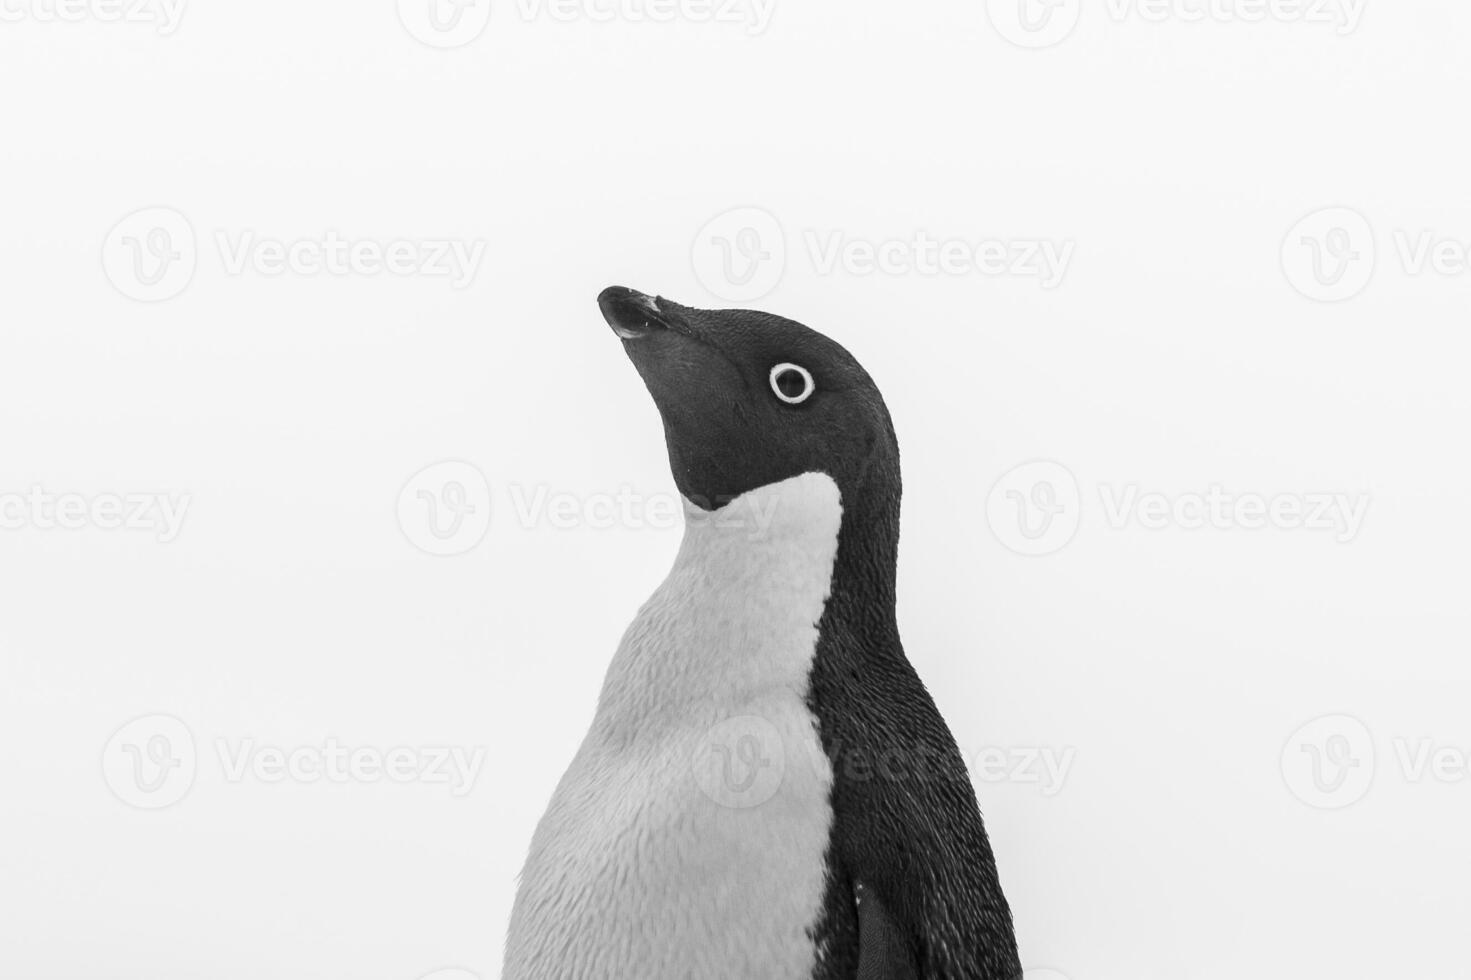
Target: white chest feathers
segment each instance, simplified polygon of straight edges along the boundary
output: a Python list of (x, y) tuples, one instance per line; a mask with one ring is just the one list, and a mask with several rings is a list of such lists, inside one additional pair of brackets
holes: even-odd
[(685, 536), (672, 571), (630, 625), (607, 673), (593, 724), (535, 832), (512, 915), (506, 950), (504, 980), (691, 980), (801, 980), (810, 976), (817, 956), (808, 930), (816, 923), (824, 893), (832, 776), (805, 701), (818, 623), (829, 592), (841, 513), (838, 487), (825, 475), (808, 474), (750, 492), (711, 516), (688, 505)]

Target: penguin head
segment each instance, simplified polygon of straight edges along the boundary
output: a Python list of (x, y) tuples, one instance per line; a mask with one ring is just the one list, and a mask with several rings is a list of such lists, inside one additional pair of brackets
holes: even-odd
[(691, 503), (705, 511), (715, 511), (750, 491), (809, 473), (824, 473), (838, 485), (845, 511), (897, 501), (900, 492), (897, 442), (886, 406), (870, 375), (841, 345), (814, 330), (778, 316), (746, 310), (701, 311), (622, 287), (609, 287), (598, 298), (599, 306), (655, 401), (663, 421), (670, 464), (678, 489)]

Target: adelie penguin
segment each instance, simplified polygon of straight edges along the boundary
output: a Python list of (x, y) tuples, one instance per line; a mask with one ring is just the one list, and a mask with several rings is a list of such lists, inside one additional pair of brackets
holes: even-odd
[(901, 484), (897, 441), (883, 398), (864, 368), (838, 343), (793, 321), (753, 311), (702, 311), (615, 286), (601, 293), (598, 304), (658, 406), (675, 481), (686, 502), (686, 531), (673, 568), (629, 626), (607, 672), (591, 727), (535, 831), (512, 913), (505, 956), (504, 980), (746, 980), (1014, 980), (1021, 975), (1010, 914), (974, 794), (953, 738), (902, 649), (895, 611)]

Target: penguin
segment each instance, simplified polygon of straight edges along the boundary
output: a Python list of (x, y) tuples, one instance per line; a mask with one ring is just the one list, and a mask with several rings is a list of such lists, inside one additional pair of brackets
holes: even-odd
[(836, 341), (793, 321), (757, 311), (695, 309), (624, 287), (609, 287), (597, 302), (656, 405), (687, 525), (672, 570), (629, 625), (607, 670), (591, 726), (536, 829), (518, 885), (505, 945), (504, 980), (1014, 980), (1021, 975), (1011, 916), (975, 795), (955, 741), (902, 647), (895, 611), (901, 488), (898, 444), (885, 401), (864, 367)]

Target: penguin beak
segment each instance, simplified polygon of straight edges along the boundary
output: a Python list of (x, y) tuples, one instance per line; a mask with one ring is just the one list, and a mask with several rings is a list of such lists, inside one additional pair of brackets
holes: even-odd
[(725, 488), (744, 484), (741, 478), (730, 473), (745, 456), (734, 446), (744, 446), (752, 440), (747, 414), (738, 410), (747, 388), (738, 367), (714, 340), (702, 313), (660, 297), (654, 297), (617, 285), (604, 290), (597, 298), (600, 310), (653, 399), (662, 421), (671, 469), (681, 493), (689, 501), (717, 501)]
[(674, 329), (672, 314), (661, 306), (661, 300), (629, 288), (620, 286), (613, 286), (604, 290), (598, 297), (598, 305), (605, 319), (614, 332), (624, 341), (637, 341), (657, 332)]

